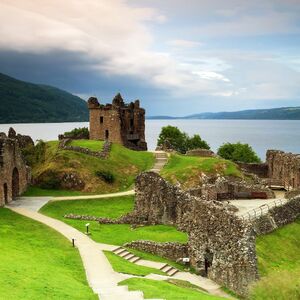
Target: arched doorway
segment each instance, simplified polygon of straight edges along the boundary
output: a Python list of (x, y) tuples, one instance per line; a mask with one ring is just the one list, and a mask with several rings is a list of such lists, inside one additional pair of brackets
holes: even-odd
[(12, 180), (12, 198), (14, 199), (19, 196), (19, 172), (17, 168), (15, 168), (13, 169)]
[(213, 254), (210, 250), (206, 250), (206, 252), (204, 256), (204, 277), (207, 277), (209, 273), (209, 270), (212, 266), (213, 258)]
[(7, 204), (8, 204), (8, 190), (7, 183), (4, 183), (3, 187), (4, 197), (4, 203)]

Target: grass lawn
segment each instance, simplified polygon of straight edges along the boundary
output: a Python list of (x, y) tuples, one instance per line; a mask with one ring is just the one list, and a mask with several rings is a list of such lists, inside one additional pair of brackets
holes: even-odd
[(257, 237), (256, 247), (257, 251), (259, 272), (262, 277), (260, 281), (254, 286), (251, 295), (251, 299), (284, 299), (300, 299), (300, 218), (295, 222), (285, 226), (269, 234)]
[(161, 257), (153, 254), (138, 250), (129, 248), (127, 248), (130, 252), (143, 259), (151, 261), (158, 262), (166, 263), (182, 271), (184, 271), (185, 267), (181, 264), (175, 262)]
[(166, 281), (161, 281), (149, 279), (139, 278), (131, 278), (123, 281), (118, 284), (121, 285), (128, 285), (129, 290), (138, 290), (143, 291), (145, 298), (156, 298), (170, 300), (210, 300), (225, 299), (223, 298), (207, 294), (198, 289), (192, 287), (195, 287), (183, 281), (176, 280), (176, 284)]
[[(69, 173), (72, 172), (78, 174), (85, 183), (84, 188), (80, 191), (61, 194), (59, 188), (51, 187), (53, 191), (49, 192), (49, 196), (60, 195), (91, 194), (108, 193), (127, 190), (132, 187), (135, 177), (141, 172), (150, 169), (154, 163), (154, 157), (153, 153), (142, 151), (134, 151), (126, 148), (118, 144), (113, 144), (111, 150), (109, 157), (107, 159), (103, 159), (72, 151), (58, 149), (58, 141), (46, 142), (46, 152), (44, 156), (32, 169), (33, 178), (39, 183), (38, 186), (45, 188), (45, 183), (54, 182), (65, 172)], [(115, 179), (113, 183), (108, 183), (102, 178), (96, 175), (96, 171), (110, 172)], [(92, 147), (102, 147), (103, 142), (99, 141), (84, 141), (79, 140), (74, 142), (79, 146), (88, 143)], [(46, 195), (48, 191), (37, 189), (32, 189), (25, 195), (38, 196)]]
[(158, 269), (138, 265), (130, 262), (109, 251), (104, 251), (105, 254), (113, 268), (116, 272), (134, 275), (141, 276), (145, 276), (150, 274), (153, 273), (153, 274), (166, 275), (166, 274)]
[(70, 144), (72, 146), (76, 146), (80, 147), (87, 148), (93, 151), (101, 151), (103, 147), (104, 143), (104, 141), (88, 140), (72, 140)]
[[(131, 196), (120, 197), (101, 199), (65, 201), (50, 202), (41, 208), (40, 212), (51, 217), (61, 220), (70, 225), (83, 232), (85, 231), (85, 227), (86, 221), (67, 219), (63, 218), (64, 215), (70, 213), (76, 213), (84, 215), (91, 215), (112, 218), (116, 218), (132, 210), (133, 204), (133, 197)], [(177, 231), (175, 227), (163, 225), (148, 226), (140, 227), (133, 229), (127, 224), (114, 224), (110, 225), (106, 224), (98, 224), (98, 222), (93, 221), (89, 221), (90, 225), (91, 238), (98, 242), (115, 245), (123, 245), (124, 243), (136, 240), (150, 240), (160, 242), (176, 241), (183, 243), (187, 242), (187, 236), (184, 232)]]
[(0, 251), (1, 255), (0, 270), (0, 298), (12, 300), (25, 299), (55, 299), (59, 300), (64, 299), (98, 299), (89, 287), (86, 280), (85, 274), (79, 254), (77, 250), (71, 246), (71, 243), (58, 233), (46, 226), (42, 224), (12, 212), (4, 208), (0, 208)]
[(199, 177), (200, 173), (215, 174), (221, 174), (225, 176), (229, 176), (242, 177), (242, 175), (238, 168), (236, 164), (230, 161), (218, 158), (210, 157), (209, 158), (205, 157), (188, 156), (175, 154), (172, 154), (170, 157), (168, 162), (161, 172), (161, 175), (168, 180), (173, 183), (180, 182), (184, 187), (189, 188), (199, 184)]

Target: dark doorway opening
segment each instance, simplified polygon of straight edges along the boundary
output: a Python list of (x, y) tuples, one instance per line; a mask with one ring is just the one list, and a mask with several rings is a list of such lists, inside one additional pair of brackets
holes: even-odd
[(107, 130), (105, 130), (105, 139), (108, 139), (109, 137), (109, 131)]
[(8, 188), (6, 182), (3, 186), (4, 196), (4, 203), (7, 204), (8, 204)]
[(208, 250), (207, 250), (204, 257), (204, 276), (207, 277), (209, 272), (210, 267), (211, 268), (213, 260), (213, 253)]
[(19, 196), (19, 172), (17, 168), (15, 168), (13, 169), (12, 180), (12, 198), (14, 199)]
[(100, 123), (102, 124), (104, 120), (103, 116), (101, 116), (100, 119)]

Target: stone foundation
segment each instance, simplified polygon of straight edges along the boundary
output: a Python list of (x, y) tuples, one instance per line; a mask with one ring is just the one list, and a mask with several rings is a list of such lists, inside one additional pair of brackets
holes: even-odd
[(130, 243), (125, 243), (124, 247), (132, 248), (138, 250), (147, 252), (168, 259), (175, 261), (179, 260), (181, 258), (188, 257), (188, 248), (186, 244), (182, 244), (173, 242), (160, 243), (158, 242), (139, 240), (140, 241), (134, 241)]

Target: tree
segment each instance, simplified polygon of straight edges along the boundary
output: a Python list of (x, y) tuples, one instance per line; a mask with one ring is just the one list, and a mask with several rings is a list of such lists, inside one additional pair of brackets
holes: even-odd
[(218, 155), (225, 159), (231, 160), (236, 162), (253, 163), (258, 163), (262, 161), (260, 159), (255, 152), (249, 144), (243, 144), (239, 142), (237, 143), (226, 143), (219, 147), (218, 151)]
[(187, 139), (187, 146), (188, 150), (196, 149), (198, 148), (205, 149), (209, 150), (210, 148), (210, 147), (207, 142), (201, 139), (200, 135), (196, 134), (192, 137)]
[(172, 148), (173, 149), (181, 153), (186, 153), (186, 151), (198, 148), (210, 149), (210, 148), (206, 141), (202, 140), (200, 136), (197, 134), (192, 137), (189, 137), (185, 132), (181, 132), (177, 127), (172, 126), (168, 126), (164, 127), (163, 126), (157, 142), (158, 146), (162, 145), (166, 143), (170, 144)]

